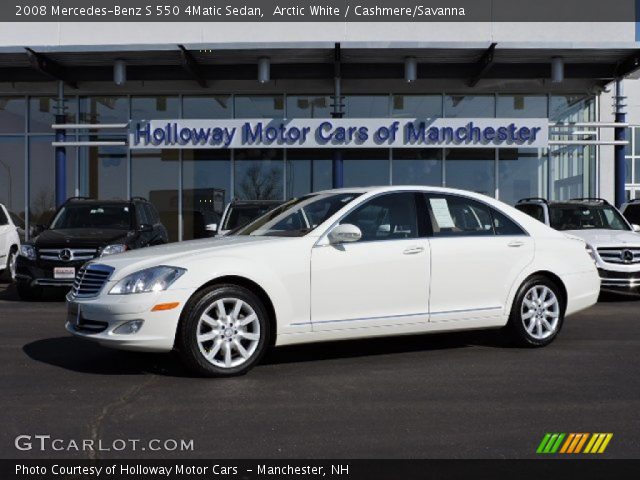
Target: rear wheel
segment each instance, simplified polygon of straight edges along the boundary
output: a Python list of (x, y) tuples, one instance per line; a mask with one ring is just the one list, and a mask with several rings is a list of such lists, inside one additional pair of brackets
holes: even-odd
[(537, 275), (527, 280), (520, 288), (513, 303), (508, 325), (508, 329), (516, 343), (522, 346), (533, 347), (541, 347), (550, 344), (557, 335), (562, 326), (564, 318), (564, 306), (561, 291), (556, 284), (545, 276)]
[(269, 343), (269, 327), (266, 310), (260, 299), (249, 290), (235, 285), (217, 285), (205, 289), (190, 300), (183, 313), (178, 335), (177, 345), (180, 356), (187, 366), (198, 373), (206, 376), (219, 377), (242, 375), (259, 362)]

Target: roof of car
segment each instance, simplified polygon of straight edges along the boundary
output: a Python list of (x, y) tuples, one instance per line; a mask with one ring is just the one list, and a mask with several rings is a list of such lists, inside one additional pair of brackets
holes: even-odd
[(557, 201), (549, 201), (542, 199), (525, 199), (518, 202), (517, 205), (532, 204), (546, 204), (550, 206), (567, 206), (586, 205), (593, 206), (604, 205), (608, 205), (609, 203), (603, 200), (597, 199), (576, 199)]
[(77, 203), (91, 205), (126, 205), (130, 204), (135, 200), (100, 200), (89, 198), (69, 198), (66, 203)]

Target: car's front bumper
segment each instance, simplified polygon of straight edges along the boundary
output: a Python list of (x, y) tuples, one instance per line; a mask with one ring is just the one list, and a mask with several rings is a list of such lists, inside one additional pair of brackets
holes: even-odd
[(65, 262), (57, 262), (49, 260), (30, 260), (20, 254), (16, 260), (16, 281), (23, 284), (31, 286), (60, 287), (71, 288), (74, 282), (74, 278), (61, 279), (54, 276), (54, 269), (57, 267), (74, 268), (76, 273), (86, 262), (86, 260)]
[(640, 293), (640, 271), (616, 271), (600, 268), (598, 270), (601, 280), (601, 288), (604, 290), (619, 291), (631, 293)]
[[(71, 294), (67, 295), (68, 313), (66, 323), (66, 330), (76, 336), (97, 342), (103, 346), (127, 350), (165, 352), (173, 349), (178, 324), (181, 312), (189, 298), (193, 295), (193, 290), (175, 290), (127, 295), (110, 295), (106, 294), (113, 285), (109, 282), (97, 298), (75, 298)], [(124, 334), (114, 332), (118, 327), (135, 320), (144, 322), (136, 333)], [(152, 311), (153, 307), (159, 304), (175, 303), (179, 305), (171, 310)]]

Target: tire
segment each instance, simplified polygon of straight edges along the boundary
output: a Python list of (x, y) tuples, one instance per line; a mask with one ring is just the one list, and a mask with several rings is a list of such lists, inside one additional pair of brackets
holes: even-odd
[(565, 301), (561, 290), (555, 282), (542, 275), (534, 275), (525, 281), (518, 291), (515, 297), (507, 326), (507, 330), (511, 338), (517, 345), (525, 347), (543, 347), (550, 344), (558, 334), (562, 327), (564, 319)]
[(20, 299), (24, 301), (36, 301), (41, 300), (43, 292), (42, 287), (32, 287), (27, 284), (18, 282), (17, 287), (17, 292)]
[[(178, 328), (176, 346), (181, 359), (188, 368), (201, 375), (211, 377), (230, 377), (244, 374), (259, 362), (267, 349), (270, 332), (267, 312), (261, 300), (249, 290), (235, 285), (224, 284), (208, 287), (199, 292), (190, 299), (182, 314), (180, 324)], [(223, 307), (224, 314), (220, 315)]]
[(15, 246), (11, 248), (7, 257), (7, 262), (6, 267), (2, 274), (3, 279), (11, 282), (15, 281), (15, 275), (16, 261), (18, 253), (17, 249)]

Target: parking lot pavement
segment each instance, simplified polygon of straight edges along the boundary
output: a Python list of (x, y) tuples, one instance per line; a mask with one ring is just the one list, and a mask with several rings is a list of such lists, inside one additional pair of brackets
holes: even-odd
[[(65, 307), (58, 296), (39, 303), (18, 302), (12, 289), (0, 284), (0, 324), (2, 328), (0, 355), (2, 394), (0, 401), (0, 455), (5, 458), (83, 457), (114, 458), (469, 458), (531, 458), (545, 432), (612, 432), (614, 436), (604, 456), (612, 458), (637, 458), (640, 454), (640, 300), (613, 298), (567, 320), (561, 335), (550, 347), (534, 350), (510, 348), (493, 332), (430, 335), (285, 347), (272, 350), (261, 365), (243, 377), (225, 380), (192, 378), (172, 355), (140, 354), (108, 350), (68, 336), (63, 327)], [(112, 448), (115, 439), (193, 440), (193, 452), (107, 451), (95, 452), (15, 450), (15, 436), (44, 434), (67, 441), (103, 440), (102, 448)]]

